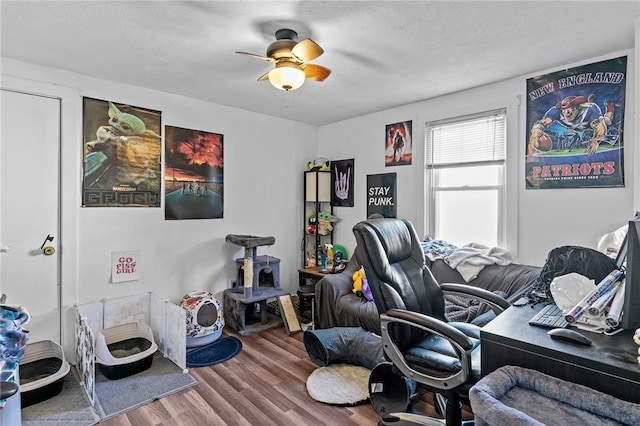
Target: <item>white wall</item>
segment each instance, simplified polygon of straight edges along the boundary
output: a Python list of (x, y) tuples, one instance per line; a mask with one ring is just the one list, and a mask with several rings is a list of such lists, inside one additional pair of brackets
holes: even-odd
[[(576, 64), (566, 64), (567, 68), (607, 59), (628, 55), (624, 140), (625, 188), (600, 188), (525, 190), (524, 163), (526, 151), (525, 84), (527, 78), (556, 70), (533, 70), (529, 75), (417, 103), (324, 126), (319, 129), (319, 154), (333, 160), (355, 158), (355, 195), (353, 208), (335, 208), (335, 215), (341, 219), (335, 226), (334, 242), (344, 245), (351, 253), (356, 243), (351, 230), (353, 225), (366, 217), (366, 175), (397, 172), (397, 216), (413, 221), (420, 236), (425, 235), (425, 209), (422, 204), (424, 189), (424, 126), (426, 122), (506, 107), (507, 117), (507, 247), (521, 263), (543, 265), (549, 250), (562, 245), (596, 246), (598, 237), (619, 227), (632, 217), (634, 196), (638, 191), (633, 159), (640, 156), (636, 140), (640, 128), (635, 110), (638, 82), (635, 53), (632, 49)], [(409, 166), (384, 167), (385, 125), (413, 119), (413, 163)], [(426, 80), (424, 84), (438, 84)]]
[[(312, 126), (183, 97), (102, 80), (3, 58), (2, 66), (3, 86), (16, 83), (21, 89), (61, 97), (63, 101), (62, 192), (62, 233), (60, 238), (63, 245), (62, 298), (67, 324), (63, 323), (63, 344), (67, 352), (73, 347), (73, 331), (69, 317), (73, 304), (149, 291), (174, 301), (193, 289), (209, 290), (219, 295), (236, 275), (234, 258), (242, 254), (242, 249), (223, 241), (227, 234), (273, 235), (277, 240), (274, 246), (259, 249), (259, 253), (281, 258), (281, 286), (292, 292), (296, 289), (302, 233), (302, 173), (309, 159), (322, 156), (335, 160), (355, 158), (355, 207), (336, 207), (335, 242), (345, 245), (351, 253), (355, 244), (351, 228), (366, 216), (366, 175), (394, 172), (398, 175), (398, 216), (412, 220), (420, 233), (424, 236), (424, 122), (502, 107), (507, 107), (508, 145), (508, 247), (522, 263), (542, 265), (549, 250), (556, 246), (567, 244), (595, 246), (597, 237), (616, 228), (630, 217), (634, 206), (640, 206), (638, 179), (633, 164), (640, 164), (640, 152), (634, 143), (640, 127), (636, 113), (638, 78), (635, 72), (638, 62), (632, 50), (594, 59), (584, 63), (625, 55), (629, 55), (625, 131), (625, 188), (601, 189), (525, 190), (523, 171), (525, 150), (524, 107), (519, 101), (524, 98), (526, 76), (316, 128)], [(82, 96), (115, 101), (162, 111), (165, 124), (224, 134), (225, 178), (224, 219), (165, 221), (163, 208), (81, 208), (82, 156), (81, 148)], [(413, 165), (384, 167), (385, 125), (413, 119)], [(118, 284), (109, 284), (111, 251), (141, 249), (143, 263), (141, 281)], [(532, 76), (556, 70), (532, 70)]]
[[(246, 234), (276, 237), (274, 246), (258, 248), (258, 253), (280, 258), (281, 286), (293, 293), (298, 285), (297, 270), (300, 266), (300, 243), (302, 236), (302, 179), (308, 160), (314, 158), (317, 144), (317, 127), (165, 93), (140, 88), (3, 58), (2, 66), (3, 86), (62, 98), (64, 122), (62, 140), (62, 231), (59, 241), (63, 248), (62, 263), (63, 345), (69, 355), (73, 346), (72, 304), (151, 291), (160, 297), (177, 303), (184, 294), (194, 290), (207, 290), (219, 295), (237, 275), (235, 258), (243, 255), (243, 248), (225, 242), (226, 234)], [(161, 208), (81, 208), (82, 158), (82, 96), (115, 101), (162, 111), (162, 124), (224, 134), (224, 219), (164, 221), (164, 199)], [(141, 249), (141, 280), (111, 285), (111, 251)], [(10, 149), (10, 142), (3, 141), (3, 149)]]

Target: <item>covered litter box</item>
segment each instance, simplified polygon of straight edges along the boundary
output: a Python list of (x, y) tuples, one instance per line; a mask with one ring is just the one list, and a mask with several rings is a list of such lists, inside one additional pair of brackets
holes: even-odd
[(62, 391), (64, 378), (70, 370), (69, 364), (66, 360), (61, 346), (50, 340), (36, 342), (27, 344), (25, 349), (25, 353), (19, 365), (20, 381), (21, 404), (22, 408), (38, 403), (57, 395)]
[(96, 334), (96, 363), (105, 377), (111, 380), (117, 380), (143, 371), (151, 367), (154, 354), (158, 348), (154, 341), (152, 329), (146, 324), (139, 322), (131, 322), (104, 329)]
[(186, 344), (188, 348), (202, 346), (213, 342), (220, 338), (225, 324), (222, 305), (218, 299), (214, 297), (212, 293), (205, 291), (196, 291), (188, 294), (183, 297), (179, 304), (186, 312)]

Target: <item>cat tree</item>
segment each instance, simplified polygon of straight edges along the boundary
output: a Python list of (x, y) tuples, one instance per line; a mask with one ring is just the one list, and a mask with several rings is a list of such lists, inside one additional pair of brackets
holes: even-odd
[[(265, 255), (257, 257), (257, 247), (274, 245), (275, 241), (274, 236), (264, 237), (249, 235), (230, 234), (226, 236), (225, 241), (244, 247), (244, 257), (236, 260), (238, 271), (237, 279), (233, 288), (225, 290), (223, 307), (226, 324), (242, 335), (252, 334), (281, 324), (281, 318), (268, 315), (266, 303), (268, 299), (288, 294), (286, 291), (280, 289), (280, 278), (279, 273), (280, 259)], [(260, 323), (251, 322), (251, 317), (260, 313)]]

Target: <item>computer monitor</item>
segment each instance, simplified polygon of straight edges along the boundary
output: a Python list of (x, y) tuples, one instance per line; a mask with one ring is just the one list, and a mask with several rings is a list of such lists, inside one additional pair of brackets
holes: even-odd
[[(619, 256), (626, 256), (625, 285), (625, 293), (621, 326), (624, 329), (635, 329), (640, 328), (640, 212), (637, 212), (634, 219), (630, 220), (628, 226), (628, 230), (625, 243), (623, 242)], [(622, 252), (626, 249), (626, 253)]]

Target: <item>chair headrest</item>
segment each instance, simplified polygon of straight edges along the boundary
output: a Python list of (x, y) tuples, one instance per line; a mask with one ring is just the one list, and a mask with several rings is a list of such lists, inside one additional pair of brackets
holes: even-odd
[(410, 257), (412, 253), (412, 237), (410, 228), (411, 224), (399, 219), (387, 218), (382, 219), (371, 219), (361, 223), (370, 228), (377, 236), (387, 257), (390, 264), (399, 262)]

